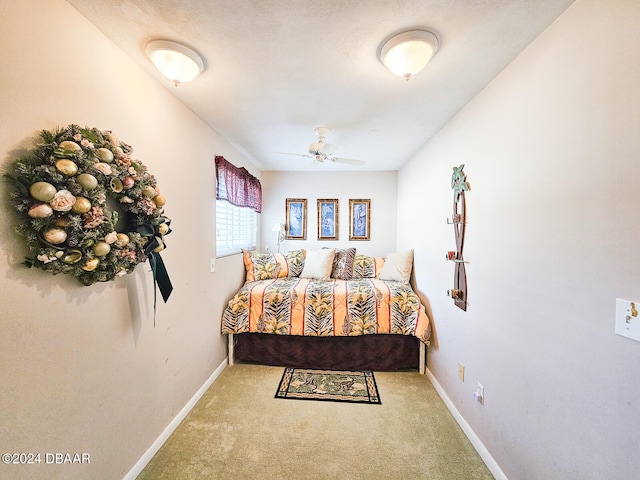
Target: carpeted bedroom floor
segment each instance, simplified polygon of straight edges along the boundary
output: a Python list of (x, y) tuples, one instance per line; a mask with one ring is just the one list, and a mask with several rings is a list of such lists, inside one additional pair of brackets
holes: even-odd
[(284, 370), (279, 367), (238, 364), (225, 369), (139, 476), (138, 480), (215, 479), (233, 480), (246, 479), (410, 479), (453, 480), (494, 479), (451, 415), (426, 376), (413, 372), (375, 372), (382, 404), (359, 404), (273, 398)]

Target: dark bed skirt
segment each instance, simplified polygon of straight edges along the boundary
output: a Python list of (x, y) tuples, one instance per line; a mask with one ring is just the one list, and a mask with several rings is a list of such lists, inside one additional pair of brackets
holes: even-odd
[(364, 370), (387, 371), (417, 369), (419, 362), (419, 340), (412, 336), (383, 334), (352, 337), (318, 337), (288, 336), (253, 333), (234, 334), (235, 345), (234, 352), (235, 360), (265, 365), (286, 366), (301, 368), (344, 370)]

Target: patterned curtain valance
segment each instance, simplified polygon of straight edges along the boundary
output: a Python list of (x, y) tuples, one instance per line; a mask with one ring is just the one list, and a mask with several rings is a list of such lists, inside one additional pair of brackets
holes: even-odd
[(261, 185), (259, 180), (248, 172), (245, 168), (236, 167), (221, 156), (215, 156), (216, 176), (216, 198), (220, 200), (225, 200), (236, 206), (251, 208), (260, 214), (262, 205), (262, 198)]

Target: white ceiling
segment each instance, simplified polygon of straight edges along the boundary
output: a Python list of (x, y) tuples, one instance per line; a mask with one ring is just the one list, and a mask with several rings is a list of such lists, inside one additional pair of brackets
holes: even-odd
[[(312, 162), (307, 158), (277, 152), (305, 153), (315, 138), (314, 127), (325, 126), (331, 129), (325, 141), (338, 146), (335, 156), (366, 160), (362, 167), (325, 163), (318, 167), (323, 170), (396, 170), (501, 71), (575, 0), (67, 0), (101, 31), (262, 170), (309, 170)], [(411, 28), (428, 28), (440, 38), (440, 49), (429, 65), (408, 82), (391, 74), (377, 59), (378, 46), (392, 34)], [(204, 57), (207, 69), (193, 81), (176, 87), (156, 71), (143, 52), (147, 42), (161, 37), (189, 45)]]

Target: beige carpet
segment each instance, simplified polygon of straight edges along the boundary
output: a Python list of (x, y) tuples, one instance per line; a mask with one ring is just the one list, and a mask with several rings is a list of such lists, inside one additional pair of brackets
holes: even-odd
[(446, 408), (426, 376), (413, 372), (375, 372), (382, 405), (275, 399), (274, 396), (284, 368), (241, 364), (226, 368), (139, 476), (138, 480), (185, 479), (280, 479), (284, 480), (321, 479), (409, 479), (454, 480), (494, 479)]

